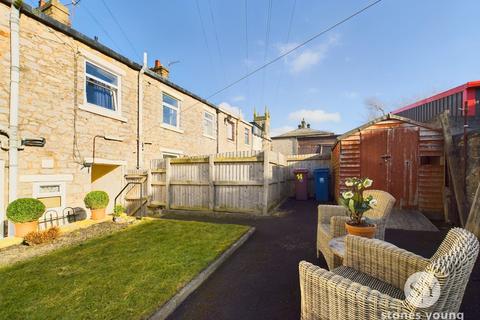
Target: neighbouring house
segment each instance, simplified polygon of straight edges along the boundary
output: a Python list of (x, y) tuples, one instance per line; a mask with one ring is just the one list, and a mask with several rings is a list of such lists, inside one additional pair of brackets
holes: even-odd
[(368, 177), (374, 180), (372, 188), (387, 191), (396, 198), (396, 207), (416, 209), (428, 214), (431, 218), (444, 219), (443, 195), (445, 183), (445, 164), (443, 135), (441, 131), (429, 125), (396, 115), (388, 114), (365, 124), (340, 136), (332, 150), (332, 164), (335, 194), (337, 198), (346, 189), (345, 180), (350, 177)]
[(330, 155), (331, 151), (331, 148), (335, 143), (337, 135), (331, 132), (312, 129), (308, 123), (303, 119), (296, 129), (277, 136), (272, 137), (272, 150), (278, 152), (288, 155), (311, 154)]
[(157, 60), (152, 68), (148, 67), (145, 55), (143, 65), (136, 63), (70, 27), (68, 9), (57, 0), (41, 1), (36, 9), (22, 3), (18, 11), (10, 0), (0, 0), (0, 144), (0, 191), (4, 195), (0, 200), (0, 221), (4, 221), (6, 204), (19, 197), (36, 197), (48, 204), (48, 209), (60, 211), (66, 207), (83, 207), (83, 197), (87, 192), (97, 189), (107, 190), (112, 200), (125, 183), (124, 175), (132, 169), (148, 169), (151, 159), (238, 151), (260, 150), (270, 146), (269, 129), (270, 115), (255, 116), (254, 123), (250, 123), (185, 89), (169, 80), (169, 71)]

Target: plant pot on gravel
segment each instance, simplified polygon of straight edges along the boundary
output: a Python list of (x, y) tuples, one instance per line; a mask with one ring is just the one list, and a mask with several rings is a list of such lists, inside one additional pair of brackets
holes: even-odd
[(42, 202), (37, 199), (31, 198), (20, 198), (10, 203), (7, 208), (7, 218), (15, 224), (15, 237), (23, 237), (30, 232), (37, 231), (38, 227), (38, 219), (42, 216), (45, 211), (45, 206)]
[(374, 237), (376, 230), (376, 225), (368, 221), (363, 215), (365, 212), (371, 209), (377, 204), (377, 200), (370, 196), (364, 197), (363, 193), (364, 189), (368, 188), (373, 184), (373, 180), (366, 178), (355, 178), (347, 178), (345, 184), (350, 190), (342, 193), (339, 199), (339, 203), (343, 205), (347, 209), (347, 213), (350, 219), (345, 223), (345, 227), (348, 234), (370, 238)]
[(91, 210), (91, 220), (101, 220), (105, 218), (106, 214), (105, 209), (108, 205), (109, 201), (109, 197), (107, 193), (103, 191), (92, 191), (87, 194), (84, 199), (85, 206)]

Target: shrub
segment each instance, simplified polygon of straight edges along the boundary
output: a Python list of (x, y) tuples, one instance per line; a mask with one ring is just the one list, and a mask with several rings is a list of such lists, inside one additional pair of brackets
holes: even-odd
[(60, 229), (57, 227), (52, 227), (52, 228), (42, 231), (37, 231), (29, 232), (24, 238), (25, 243), (31, 246), (50, 242), (56, 239), (60, 236)]
[(125, 214), (126, 210), (127, 209), (123, 206), (119, 204), (117, 205), (116, 205), (114, 209), (113, 216), (118, 217), (119, 217)]
[(86, 207), (90, 209), (99, 209), (106, 208), (109, 202), (109, 197), (107, 193), (103, 191), (91, 191), (85, 196), (84, 201)]
[(8, 204), (7, 211), (7, 218), (11, 221), (15, 223), (21, 223), (35, 221), (39, 219), (45, 211), (45, 206), (42, 202), (37, 199), (31, 198), (20, 198)]

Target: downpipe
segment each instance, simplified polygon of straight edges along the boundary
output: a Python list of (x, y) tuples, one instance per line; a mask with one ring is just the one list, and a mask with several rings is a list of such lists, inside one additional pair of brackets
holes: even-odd
[(138, 74), (138, 93), (137, 128), (137, 153), (136, 170), (140, 169), (143, 163), (143, 104), (143, 75), (148, 67), (147, 64), (147, 53), (144, 53), (143, 58), (143, 65)]

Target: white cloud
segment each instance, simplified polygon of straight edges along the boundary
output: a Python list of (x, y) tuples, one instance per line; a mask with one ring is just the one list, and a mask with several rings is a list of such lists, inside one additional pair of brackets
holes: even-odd
[[(326, 58), (328, 53), (331, 48), (338, 44), (339, 35), (334, 35), (329, 37), (326, 41), (315, 47), (309, 48), (302, 51), (292, 53), (284, 59), (285, 63), (289, 69), (291, 73), (296, 74), (309, 69), (314, 66), (318, 64)], [(295, 43), (287, 43), (285, 44), (281, 44), (277, 46), (280, 53), (284, 54), (298, 45)]]
[(359, 97), (359, 96), (358, 92), (354, 91), (346, 91), (343, 93), (345, 97), (351, 99), (355, 99)]
[(245, 96), (241, 95), (237, 95), (239, 96), (234, 96), (231, 100), (234, 102), (238, 102), (243, 101), (245, 100)]
[(284, 126), (280, 127), (271, 129), (271, 133), (270, 134), (272, 137), (277, 136), (290, 131), (294, 130), (295, 128), (291, 126)]
[(302, 109), (297, 111), (296, 111), (289, 114), (288, 116), (289, 120), (300, 121), (304, 119), (309, 123), (333, 122), (340, 122), (341, 118), (340, 113), (336, 112), (330, 113), (320, 109)]
[(319, 89), (314, 87), (311, 87), (307, 89), (307, 93), (312, 94), (318, 93), (319, 91)]
[(244, 116), (242, 111), (240, 107), (231, 105), (227, 102), (222, 102), (218, 105), (219, 107), (219, 108), (224, 110), (227, 112), (232, 114), (233, 115), (238, 116), (243, 119), (244, 119)]

